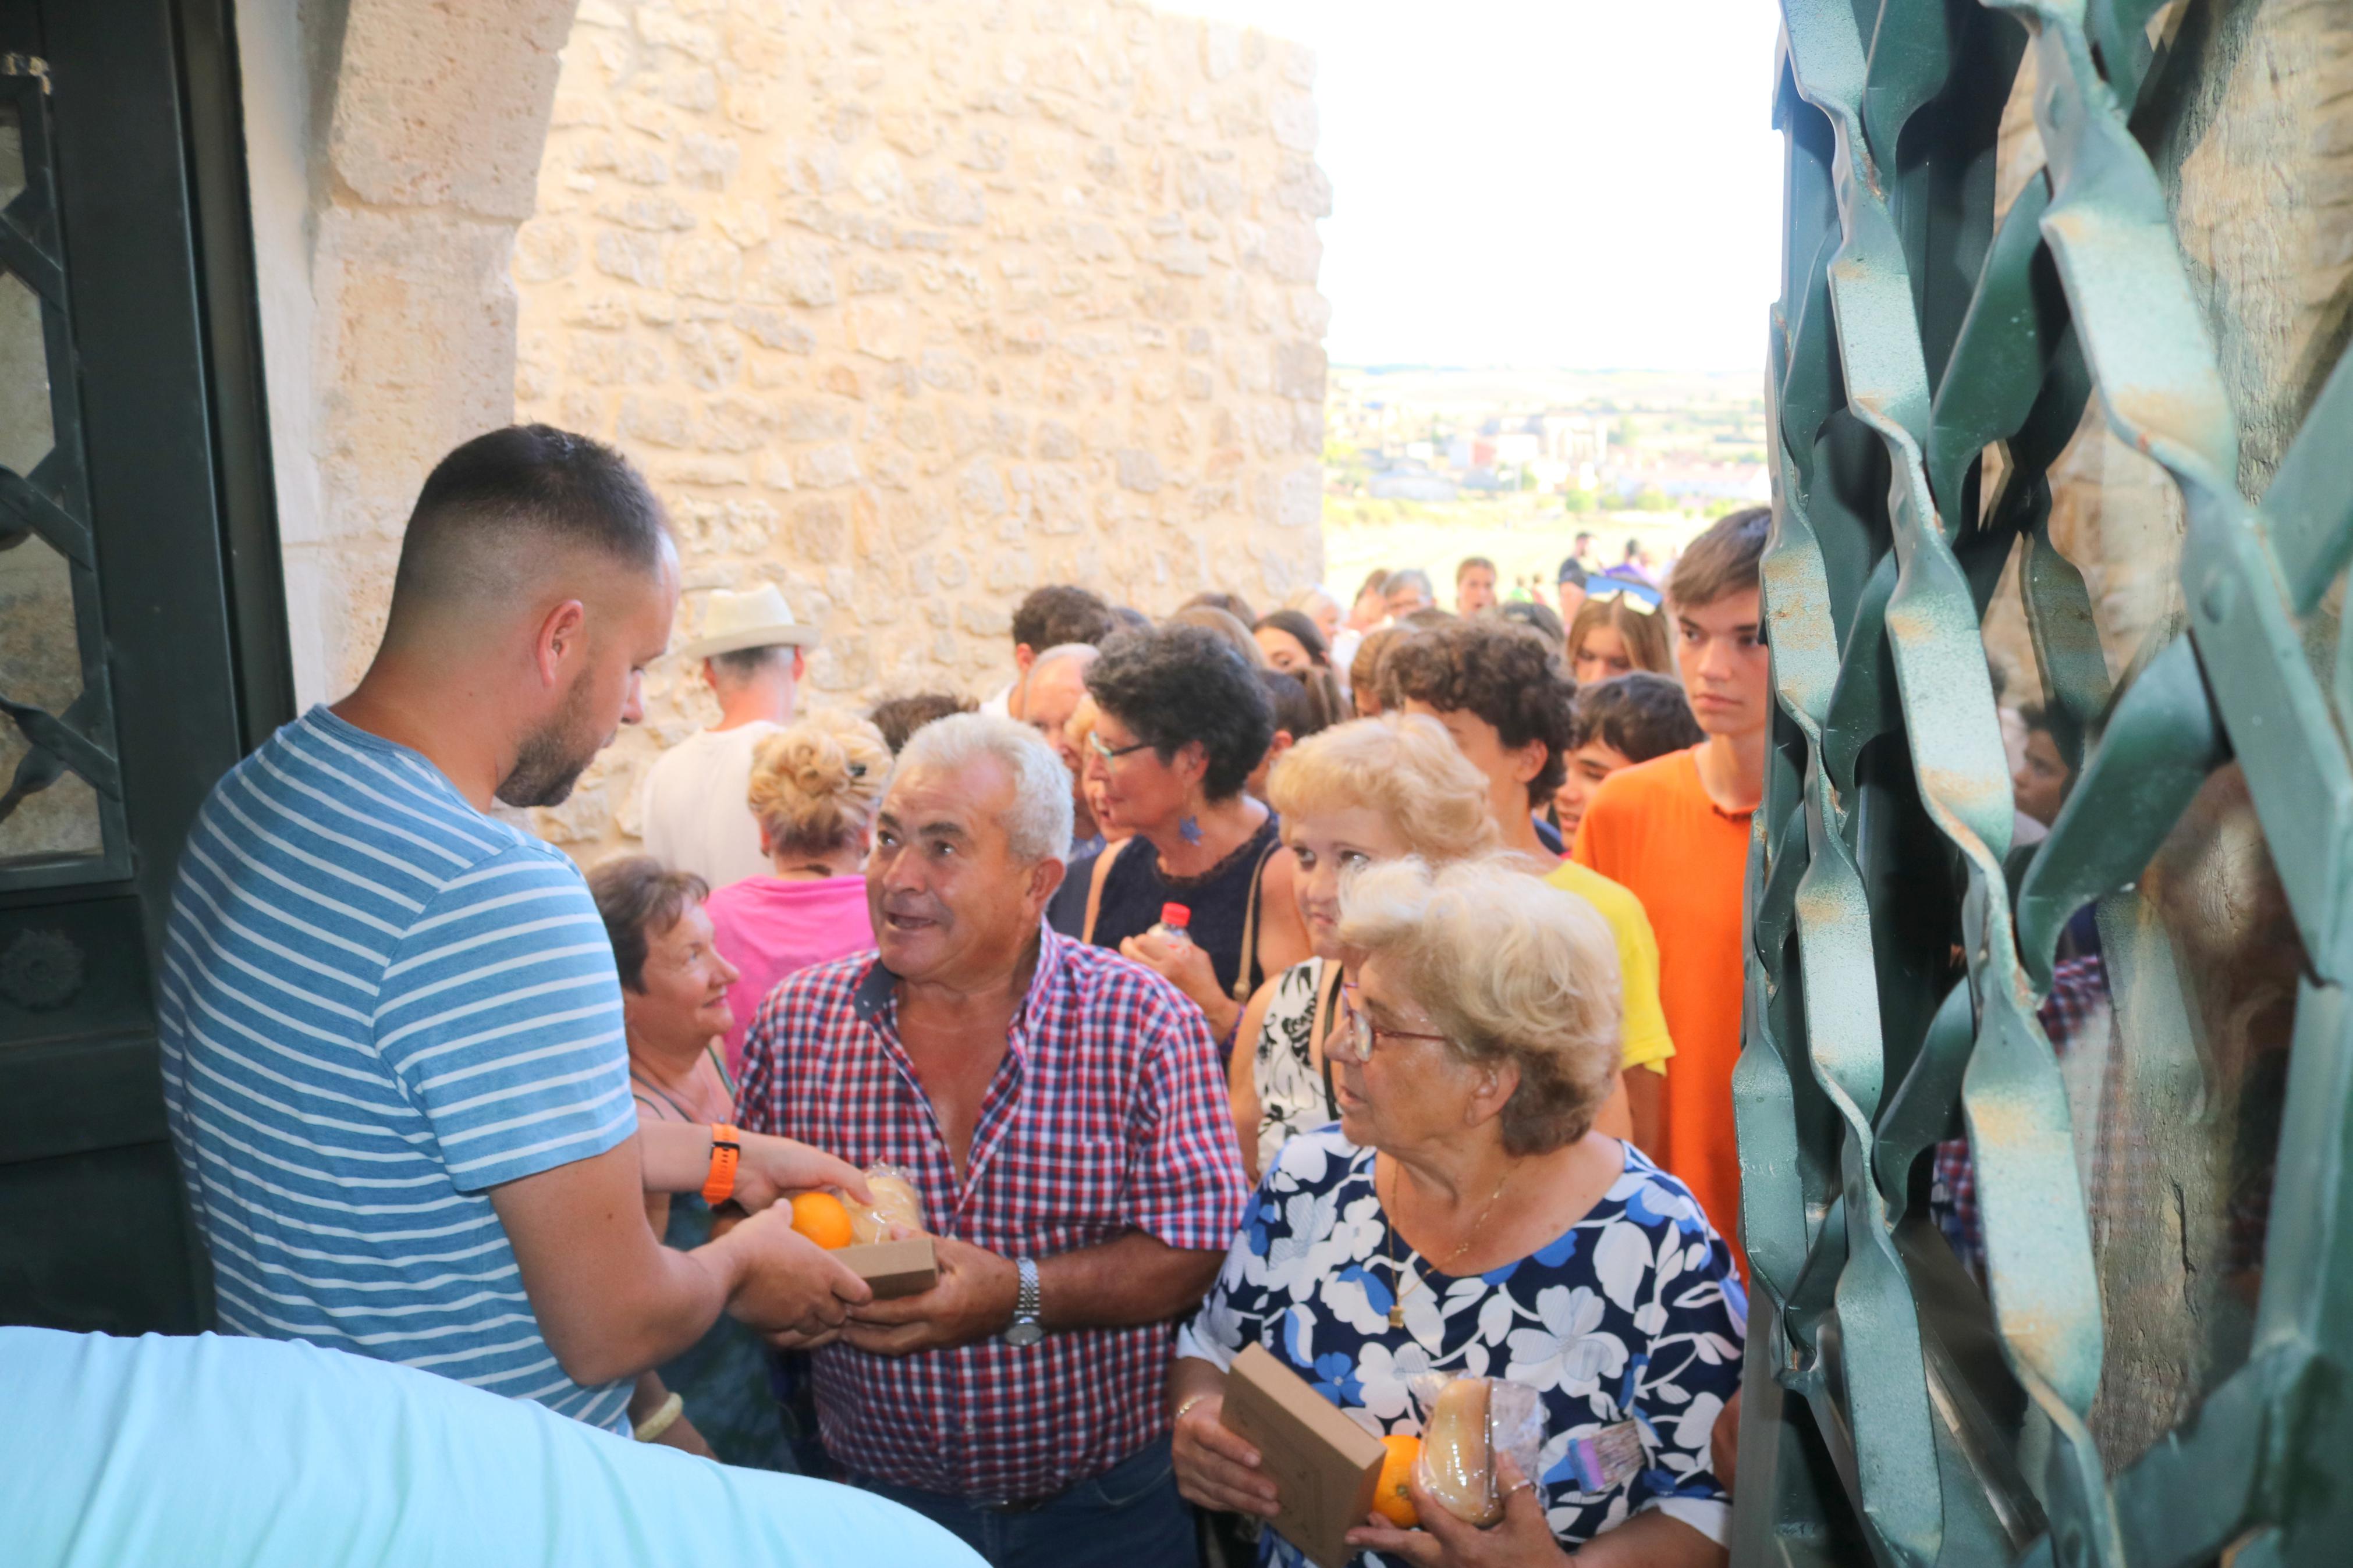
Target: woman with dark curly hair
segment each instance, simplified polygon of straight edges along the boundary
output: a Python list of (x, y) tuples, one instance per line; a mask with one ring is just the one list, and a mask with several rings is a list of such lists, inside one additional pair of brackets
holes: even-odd
[[(1279, 843), (1273, 814), (1242, 787), (1274, 740), (1271, 704), (1255, 669), (1213, 632), (1174, 623), (1151, 632), (1113, 637), (1086, 677), (1099, 713), (1088, 742), (1084, 774), (1101, 801), (1099, 822), (1134, 836), (1071, 870), (1071, 881), (1086, 889), (1081, 936), (1153, 967), (1197, 1002), (1220, 1041), (1229, 1039), (1246, 1001), (1265, 978), (1308, 956), (1309, 945), (1293, 898), (1293, 861)], [(1189, 942), (1173, 943), (1152, 931), (1170, 903), (1187, 910)]]

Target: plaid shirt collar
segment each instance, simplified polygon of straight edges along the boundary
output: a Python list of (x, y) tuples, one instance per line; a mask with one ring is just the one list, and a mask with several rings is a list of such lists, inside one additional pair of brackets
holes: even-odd
[[(1007, 1056), (986, 1088), (960, 1181), (955, 1182), (957, 1213), (980, 1191), (986, 1171), (1011, 1127), (1014, 1111), (1029, 1070), (1029, 1042), (1047, 1022), (1062, 992), (1070, 942), (1041, 921), (1035, 966), (1029, 987), (1007, 1034)], [(879, 951), (851, 995), (852, 1012), (873, 1034), (890, 1064), (919, 1105), (930, 1110), (931, 1101), (900, 1037), (896, 1014), (900, 977), (884, 964)], [(934, 1135), (944, 1137), (934, 1117)]]
[[(1038, 929), (1039, 940), (1034, 972), (1008, 1039), (1018, 1053), (1027, 1037), (1037, 1029), (1041, 1014), (1049, 1007), (1067, 965), (1066, 955), (1071, 941), (1056, 931), (1041, 919)], [(897, 986), (902, 977), (888, 968), (878, 952), (852, 995), (852, 1007), (859, 1019), (896, 1042)]]

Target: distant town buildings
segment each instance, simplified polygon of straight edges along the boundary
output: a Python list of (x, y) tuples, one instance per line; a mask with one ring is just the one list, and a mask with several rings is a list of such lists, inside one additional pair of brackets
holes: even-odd
[(1632, 373), (1539, 373), (1334, 367), (1327, 403), (1326, 488), (1334, 493), (1391, 500), (1444, 502), (1463, 495), (1531, 491), (1588, 499), (1596, 510), (1631, 507), (1695, 510), (1769, 500), (1770, 480), (1762, 457), (1767, 439), (1761, 395), (1748, 378)]

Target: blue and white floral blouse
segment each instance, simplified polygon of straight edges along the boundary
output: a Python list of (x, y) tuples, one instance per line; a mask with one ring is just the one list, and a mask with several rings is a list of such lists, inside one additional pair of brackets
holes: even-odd
[[(1644, 1509), (1659, 1508), (1723, 1544), (1728, 1538), (1730, 1499), (1709, 1468), (1712, 1426), (1738, 1384), (1747, 1302), (1726, 1248), (1683, 1185), (1627, 1144), (1624, 1173), (1582, 1220), (1537, 1253), (1476, 1277), (1440, 1274), (1392, 1237), (1375, 1188), (1375, 1157), (1330, 1126), (1292, 1138), (1261, 1184), (1206, 1304), (1180, 1333), (1176, 1352), (1226, 1368), (1246, 1342), (1258, 1342), (1375, 1433), (1419, 1433), (1421, 1422), (1407, 1380), (1427, 1370), (1507, 1378), (1540, 1392), (1547, 1434), (1540, 1462), (1548, 1523), (1563, 1546), (1577, 1546)], [(1578, 1467), (1603, 1429), (1633, 1421), (1644, 1457), (1633, 1478), (1588, 1490)], [(1391, 1329), (1393, 1244), (1409, 1279), (1402, 1328)], [(1306, 1560), (1271, 1530), (1263, 1535), (1262, 1560), (1291, 1567)], [(1358, 1563), (1383, 1564), (1378, 1553), (1361, 1553)]]

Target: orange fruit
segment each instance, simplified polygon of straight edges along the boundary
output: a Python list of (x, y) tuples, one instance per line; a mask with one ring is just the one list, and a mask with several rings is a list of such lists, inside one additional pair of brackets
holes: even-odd
[(839, 1199), (828, 1192), (811, 1191), (795, 1195), (791, 1203), (794, 1228), (823, 1248), (833, 1249), (848, 1246), (853, 1239), (853, 1228), (847, 1210)]
[(1392, 1434), (1382, 1438), (1387, 1453), (1376, 1489), (1374, 1510), (1402, 1529), (1417, 1528), (1419, 1517), (1407, 1485), (1423, 1445), (1419, 1437), (1404, 1434)]

